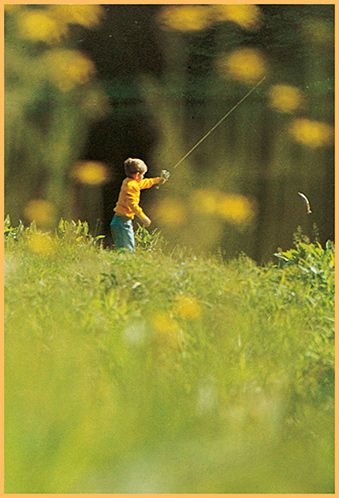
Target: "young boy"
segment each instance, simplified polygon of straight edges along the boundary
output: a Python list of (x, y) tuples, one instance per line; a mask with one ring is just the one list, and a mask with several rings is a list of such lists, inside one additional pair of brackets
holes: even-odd
[(135, 242), (132, 221), (135, 215), (140, 219), (143, 224), (147, 227), (151, 224), (151, 220), (145, 214), (139, 205), (140, 197), (140, 190), (152, 187), (153, 185), (165, 182), (167, 180), (163, 176), (154, 178), (144, 179), (144, 176), (148, 169), (146, 165), (142, 160), (134, 158), (128, 158), (124, 163), (126, 177), (122, 184), (118, 200), (114, 209), (115, 213), (110, 225), (113, 239), (116, 249), (128, 249), (134, 252)]

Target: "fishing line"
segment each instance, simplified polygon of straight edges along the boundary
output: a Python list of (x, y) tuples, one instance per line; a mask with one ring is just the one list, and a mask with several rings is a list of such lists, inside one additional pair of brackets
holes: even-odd
[(266, 77), (265, 75), (261, 80), (242, 97), (240, 101), (235, 104), (232, 109), (227, 112), (205, 135), (178, 161), (172, 168), (172, 170), (174, 170), (193, 152), (211, 133), (230, 115), (248, 96), (263, 82)]

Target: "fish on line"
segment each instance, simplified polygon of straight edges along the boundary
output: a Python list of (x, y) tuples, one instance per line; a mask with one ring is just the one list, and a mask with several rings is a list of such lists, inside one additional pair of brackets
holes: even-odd
[(304, 194), (300, 192), (297, 193), (305, 200), (307, 208), (307, 214), (311, 214), (312, 212), (310, 205), (310, 203), (308, 199), (305, 194)]

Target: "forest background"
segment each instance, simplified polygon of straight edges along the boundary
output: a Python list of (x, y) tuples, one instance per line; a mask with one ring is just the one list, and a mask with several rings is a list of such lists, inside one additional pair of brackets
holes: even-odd
[[(123, 176), (123, 161), (128, 157), (140, 157), (149, 165), (149, 176), (157, 176), (163, 168), (169, 169), (229, 110), (264, 76), (264, 81), (187, 160), (174, 171), (171, 179), (162, 189), (143, 192), (142, 204), (153, 221), (153, 228), (160, 228), (169, 244), (181, 243), (196, 250), (213, 251), (221, 247), (228, 257), (243, 252), (259, 262), (269, 259), (278, 247), (285, 249), (291, 246), (294, 234), (299, 226), (312, 238), (316, 236), (322, 243), (334, 237), (334, 5), (106, 5), (6, 5), (5, 11), (5, 210), (15, 225), (19, 219), (27, 223), (33, 220), (43, 229), (53, 229), (61, 218), (87, 220), (93, 234), (106, 234), (105, 245), (111, 245), (109, 226)], [(297, 192), (303, 192), (311, 201), (312, 214), (307, 214), (306, 205)]]

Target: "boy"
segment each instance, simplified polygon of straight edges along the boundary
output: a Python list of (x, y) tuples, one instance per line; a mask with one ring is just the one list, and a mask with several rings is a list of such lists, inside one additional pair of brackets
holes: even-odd
[(139, 205), (140, 197), (140, 190), (152, 187), (153, 185), (166, 182), (166, 178), (162, 176), (154, 178), (144, 179), (144, 176), (148, 169), (146, 165), (142, 160), (134, 158), (128, 158), (124, 163), (126, 177), (122, 184), (118, 200), (114, 209), (115, 213), (110, 225), (112, 234), (116, 249), (128, 249), (134, 252), (135, 242), (132, 221), (135, 215), (140, 219), (143, 224), (147, 227), (151, 224), (151, 220), (145, 214)]

